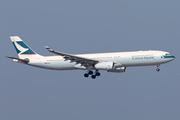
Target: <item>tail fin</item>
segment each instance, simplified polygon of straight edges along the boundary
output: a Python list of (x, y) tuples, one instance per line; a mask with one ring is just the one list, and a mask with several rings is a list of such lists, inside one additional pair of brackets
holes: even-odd
[(16, 50), (19, 57), (19, 58), (23, 58), (36, 57), (41, 56), (34, 51), (22, 40), (17, 36), (11, 36), (10, 38)]

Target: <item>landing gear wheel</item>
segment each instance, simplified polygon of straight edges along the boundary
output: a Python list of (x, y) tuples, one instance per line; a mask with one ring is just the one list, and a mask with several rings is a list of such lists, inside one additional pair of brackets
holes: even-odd
[(155, 70), (158, 72), (161, 70), (158, 68)]
[(94, 79), (96, 78), (96, 75), (92, 75), (91, 78)]
[(97, 76), (100, 76), (100, 73), (98, 72), (97, 71), (95, 75)]
[(89, 77), (89, 74), (85, 73), (84, 76), (85, 77)]

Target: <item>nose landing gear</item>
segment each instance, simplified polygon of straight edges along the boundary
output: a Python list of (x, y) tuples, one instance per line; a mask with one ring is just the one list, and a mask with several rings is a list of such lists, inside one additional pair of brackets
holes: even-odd
[(159, 66), (161, 65), (157, 65), (157, 67), (156, 71), (159, 72), (160, 70)]
[(161, 70), (158, 68), (155, 70), (158, 72)]
[(100, 76), (100, 74), (98, 70), (95, 71), (95, 74), (93, 74), (93, 71), (89, 70), (91, 71), (89, 71), (83, 75), (85, 76), (83, 77), (87, 77), (85, 78), (89, 77), (90, 74), (91, 76), (91, 78), (94, 79), (97, 77), (95, 76)]

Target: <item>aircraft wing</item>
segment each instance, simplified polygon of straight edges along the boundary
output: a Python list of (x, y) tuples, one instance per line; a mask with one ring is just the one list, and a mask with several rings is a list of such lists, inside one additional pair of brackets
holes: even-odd
[(74, 55), (72, 55), (65, 53), (59, 52), (51, 49), (47, 46), (44, 47), (48, 50), (48, 51), (58, 55), (62, 56), (66, 61), (69, 60), (72, 62), (76, 62), (76, 64), (81, 64), (81, 66), (83, 66), (87, 67), (92, 65), (93, 66), (99, 62), (101, 62), (99, 60), (91, 59), (78, 56)]

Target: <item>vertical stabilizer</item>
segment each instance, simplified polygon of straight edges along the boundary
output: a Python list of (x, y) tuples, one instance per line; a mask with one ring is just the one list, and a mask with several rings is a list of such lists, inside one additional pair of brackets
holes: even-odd
[(41, 56), (34, 51), (22, 40), (17, 36), (11, 36), (10, 38), (16, 50), (19, 57), (20, 58), (27, 58), (38, 57)]

